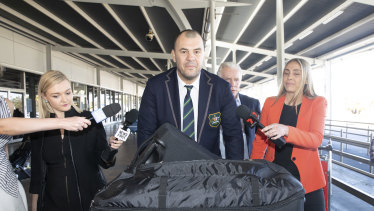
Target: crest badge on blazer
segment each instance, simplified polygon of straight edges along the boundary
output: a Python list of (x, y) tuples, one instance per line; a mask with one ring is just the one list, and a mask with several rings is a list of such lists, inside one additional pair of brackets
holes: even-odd
[(220, 125), (221, 119), (221, 114), (220, 112), (216, 112), (218, 113), (209, 114), (208, 119), (209, 117), (209, 125), (212, 127), (218, 127)]

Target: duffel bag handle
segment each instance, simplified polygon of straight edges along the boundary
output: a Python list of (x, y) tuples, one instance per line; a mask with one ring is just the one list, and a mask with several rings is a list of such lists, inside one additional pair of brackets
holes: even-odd
[(140, 145), (129, 167), (129, 169), (134, 169), (138, 166), (142, 164), (151, 163), (156, 163), (162, 161), (165, 151), (165, 145), (157, 136), (153, 136), (148, 139), (143, 143)]

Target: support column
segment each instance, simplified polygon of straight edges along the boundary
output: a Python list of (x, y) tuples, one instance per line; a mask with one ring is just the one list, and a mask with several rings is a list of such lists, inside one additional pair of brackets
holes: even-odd
[(51, 45), (46, 45), (46, 71), (48, 71), (52, 69), (51, 62)]
[(285, 56), (284, 47), (284, 34), (283, 15), (283, 0), (277, 0), (276, 3), (276, 36), (277, 56), (277, 81), (278, 87), (280, 86), (281, 82), (282, 74), (285, 62), (284, 60)]
[(96, 107), (100, 108), (101, 106), (101, 82), (100, 82), (101, 80), (100, 71), (99, 67), (95, 67), (96, 75), (96, 83), (98, 86), (98, 96), (97, 94), (98, 98), (98, 106)]
[(210, 2), (210, 19), (211, 27), (210, 25), (211, 41), (211, 62), (212, 64), (211, 71), (214, 75), (215, 74), (217, 70), (216, 69), (216, 46), (215, 41), (216, 43), (215, 25), (215, 2), (216, 1), (212, 0)]

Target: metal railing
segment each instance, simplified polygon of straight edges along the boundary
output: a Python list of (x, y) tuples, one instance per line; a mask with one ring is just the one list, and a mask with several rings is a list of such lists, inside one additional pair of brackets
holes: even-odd
[[(334, 142), (340, 143), (339, 149), (333, 149), (332, 153), (339, 156), (339, 160), (332, 160), (332, 163), (349, 169), (353, 171), (364, 175), (374, 179), (373, 168), (373, 163), (370, 162), (369, 154), (370, 142), (374, 137), (374, 123), (368, 123), (348, 121), (330, 120), (326, 120), (325, 125), (325, 132), (324, 139), (329, 140), (329, 144)], [(359, 189), (335, 177), (332, 178), (332, 183), (347, 192), (374, 206), (374, 196), (359, 190)], [(344, 144), (347, 151), (348, 146), (353, 146), (367, 150), (367, 157), (362, 156), (346, 152), (343, 146)], [(366, 171), (348, 164), (344, 162), (344, 158), (356, 161), (362, 164), (368, 165), (368, 171)]]

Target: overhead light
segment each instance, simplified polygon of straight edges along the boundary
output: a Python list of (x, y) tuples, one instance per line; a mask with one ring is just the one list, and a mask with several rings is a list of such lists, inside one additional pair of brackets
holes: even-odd
[(312, 33), (314, 32), (311, 30), (301, 35), (298, 39), (301, 40), (306, 37)]
[(326, 24), (328, 23), (343, 13), (343, 11), (338, 11), (338, 12), (331, 16), (323, 22), (321, 23)]
[(256, 64), (256, 67), (258, 67), (262, 65), (263, 63), (264, 62), (260, 62)]

